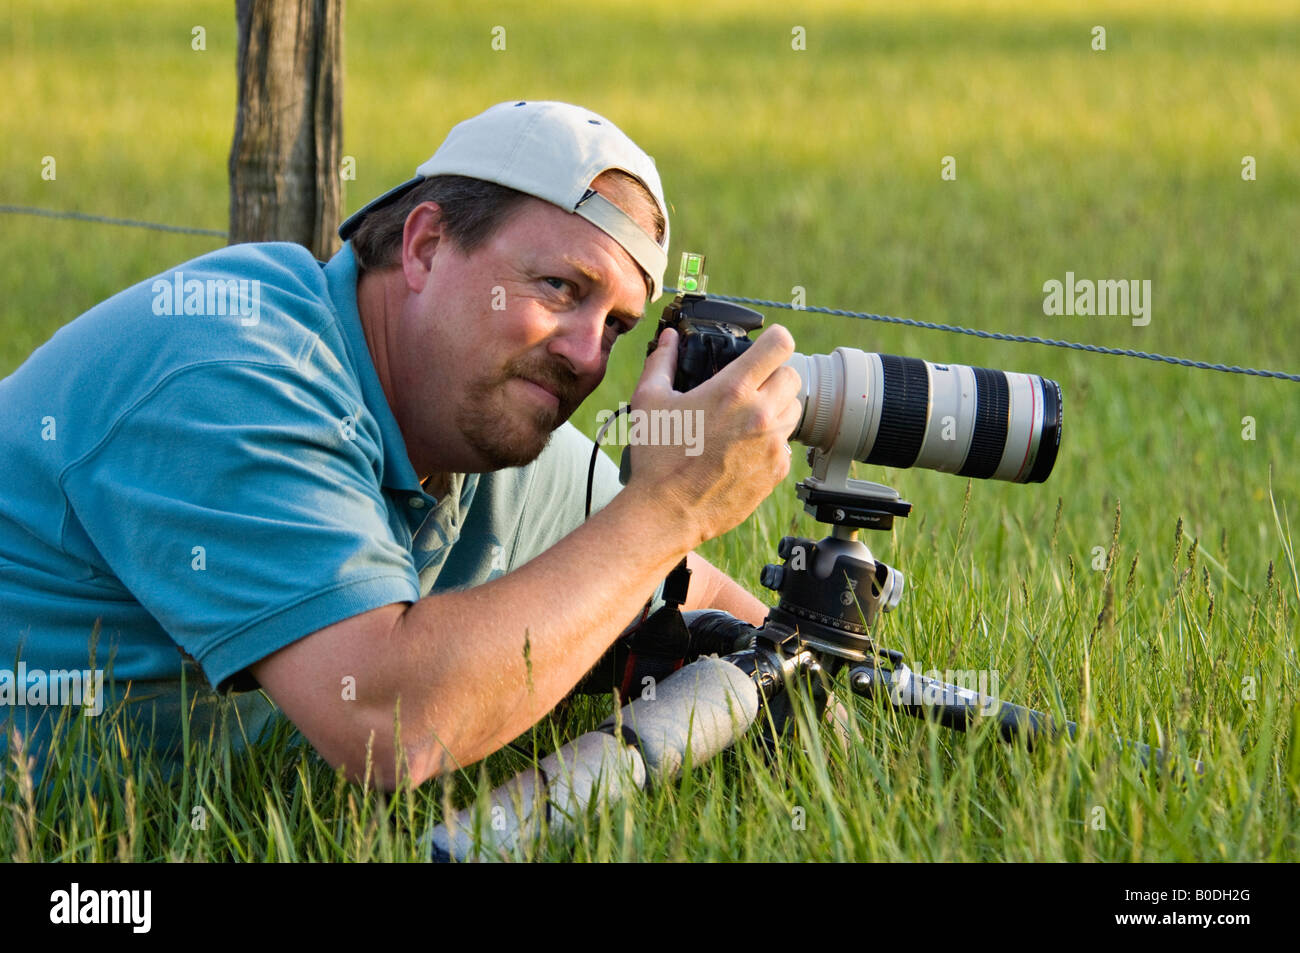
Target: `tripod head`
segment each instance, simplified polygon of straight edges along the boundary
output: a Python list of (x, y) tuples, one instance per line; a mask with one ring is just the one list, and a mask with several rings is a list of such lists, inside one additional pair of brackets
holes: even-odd
[(851, 666), (850, 688), (861, 669), (875, 672), (903, 665), (901, 653), (877, 648), (870, 632), (881, 614), (898, 606), (904, 590), (904, 575), (876, 558), (858, 537), (859, 529), (889, 529), (894, 518), (907, 516), (911, 508), (894, 490), (879, 484), (844, 479), (834, 488), (815, 476), (798, 483), (797, 491), (810, 515), (830, 525), (830, 533), (820, 540), (786, 535), (777, 545), (778, 562), (763, 566), (759, 582), (779, 595), (777, 604), (771, 607), (762, 626), (757, 628), (722, 612), (690, 613), (689, 627), (692, 655), (718, 654), (752, 677), (771, 716), (770, 728), (780, 735), (793, 723), (793, 695), (788, 689), (798, 682), (818, 713), (825, 711), (834, 680), (842, 667)]
[[(765, 565), (759, 578), (762, 585), (780, 594), (779, 602), (770, 612), (764, 629), (775, 627), (799, 632), (800, 642), (818, 654), (849, 661), (863, 661), (875, 650), (869, 633), (879, 614), (894, 609), (903, 597), (904, 577), (899, 571), (876, 559), (858, 536), (858, 529), (891, 529), (895, 517), (907, 517), (912, 505), (899, 499), (897, 492), (880, 484), (842, 478), (838, 487), (812, 476), (799, 483), (796, 490), (810, 516), (832, 525), (830, 534), (820, 540), (788, 536), (781, 539), (776, 550), (781, 563)], [(821, 453), (811, 450), (810, 457)]]

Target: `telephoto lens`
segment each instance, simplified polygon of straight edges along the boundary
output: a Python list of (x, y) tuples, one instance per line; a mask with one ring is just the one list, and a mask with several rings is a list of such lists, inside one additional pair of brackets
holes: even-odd
[(829, 354), (795, 354), (788, 362), (802, 377), (803, 418), (790, 438), (828, 453), (845, 453), (864, 463), (897, 468), (921, 467), (964, 476), (1021, 483), (1045, 481), (1054, 466), (1061, 434), (1062, 400), (1059, 384), (1039, 376), (956, 364), (938, 364), (919, 359), (839, 347)]

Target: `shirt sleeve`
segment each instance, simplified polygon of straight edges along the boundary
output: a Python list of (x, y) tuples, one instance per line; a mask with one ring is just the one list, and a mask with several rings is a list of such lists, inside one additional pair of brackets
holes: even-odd
[(370, 609), (420, 597), (412, 555), (395, 539), (380, 483), (383, 455), (378, 426), (358, 402), (320, 376), (310, 380), (292, 366), (234, 360), (191, 365), (167, 377), (122, 416), (99, 444), (65, 471), (61, 482), (72, 513), (119, 580), (185, 652), (196, 658), (213, 686), (302, 636)]

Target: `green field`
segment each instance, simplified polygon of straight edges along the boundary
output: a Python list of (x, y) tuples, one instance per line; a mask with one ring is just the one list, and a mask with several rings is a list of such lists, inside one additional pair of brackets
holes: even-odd
[[(358, 1), (347, 4), (344, 152), (357, 160), (348, 211), (409, 176), (454, 122), (506, 98), (569, 99), (606, 114), (656, 157), (673, 210), (673, 249), (707, 252), (712, 291), (788, 301), (800, 286), (808, 303), (1300, 373), (1300, 12), (1283, 2), (1107, 3), (916, 3), (895, 11), (831, 1), (809, 8), (731, 3), (496, 3), (486, 10)], [(877, 632), (921, 669), (995, 669), (1004, 697), (1080, 720), (1083, 737), (1032, 752), (853, 706), (858, 739), (845, 753), (814, 731), (767, 764), (749, 741), (680, 781), (582, 820), (577, 838), (542, 843), (526, 855), (554, 859), (1028, 860), (1121, 861), (1289, 860), (1300, 856), (1300, 576), (1293, 546), (1300, 517), (1300, 385), (807, 313), (773, 312), (806, 353), (847, 347), (1044, 374), (1061, 382), (1066, 424), (1054, 475), (1042, 486), (973, 482), (922, 470), (857, 472), (899, 488), (915, 515), (866, 542), (909, 579), (904, 603)], [(0, 23), (0, 202), (221, 229), (227, 221), (226, 161), (234, 122), (233, 5), (13, 3)], [(238, 760), (197, 743), (189, 772), (170, 787), (91, 718), (68, 741), (100, 751), (96, 777), (65, 773), (51, 796), (33, 799), (10, 764), (1, 787), (0, 856), (48, 859), (407, 859), (449, 801), (462, 804), (527, 763), (508, 751), (449, 780), (385, 798), (337, 780), (322, 762), (280, 743)], [(0, 248), (0, 375), (8, 374), (61, 325), (111, 293), (221, 244), (215, 239), (4, 214)], [(798, 466), (785, 487), (704, 553), (751, 588), (782, 534), (822, 535), (793, 498)], [(1044, 315), (1043, 282), (1077, 277), (1151, 280), (1151, 319)], [(597, 413), (631, 394), (654, 322), (648, 321), (615, 351), (608, 378), (573, 420), (594, 436)], [(1206, 759), (1208, 773), (1194, 782), (1140, 771), (1109, 742), (1112, 731)], [(607, 712), (585, 701), (539, 726), (532, 741), (541, 752), (591, 727)], [(193, 26), (206, 27), (206, 51), (191, 50)], [(505, 26), (506, 50), (492, 50), (492, 27)], [(1105, 26), (1106, 50), (1093, 50), (1093, 27)], [(55, 157), (57, 178), (42, 179), (44, 156)], [(956, 179), (941, 178), (944, 156), (955, 158)]]

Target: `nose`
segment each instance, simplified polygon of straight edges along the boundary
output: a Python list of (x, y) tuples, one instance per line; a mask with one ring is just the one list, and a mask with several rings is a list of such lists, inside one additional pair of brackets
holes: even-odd
[(608, 354), (605, 348), (606, 332), (605, 328), (607, 316), (603, 307), (587, 306), (573, 312), (562, 322), (549, 348), (550, 353), (564, 359), (578, 377), (603, 376)]

